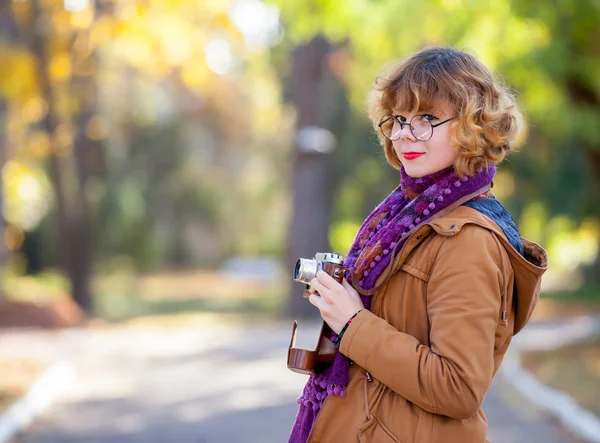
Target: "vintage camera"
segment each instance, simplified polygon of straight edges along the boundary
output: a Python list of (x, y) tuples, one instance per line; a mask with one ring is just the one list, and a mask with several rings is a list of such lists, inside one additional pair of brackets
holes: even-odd
[(313, 259), (300, 258), (296, 263), (293, 273), (293, 279), (298, 282), (304, 283), (307, 285), (306, 289), (310, 289), (310, 281), (315, 278), (318, 271), (322, 270), (331, 276), (341, 284), (344, 275), (343, 258), (340, 254), (334, 252), (332, 253), (316, 253)]
[[(290, 343), (288, 348), (287, 367), (294, 372), (305, 374), (314, 374), (322, 365), (333, 363), (337, 350), (332, 340), (333, 332), (327, 324), (323, 322), (319, 337), (318, 344), (314, 350), (301, 349), (295, 347), (296, 340), (297, 322), (294, 321)], [(337, 253), (316, 253), (314, 259), (308, 259), (300, 258), (296, 263), (293, 273), (293, 279), (298, 282), (305, 283), (306, 287), (303, 296), (307, 299), (310, 295), (310, 281), (315, 278), (318, 271), (322, 270), (330, 275), (341, 284), (346, 270), (343, 265), (343, 257)]]

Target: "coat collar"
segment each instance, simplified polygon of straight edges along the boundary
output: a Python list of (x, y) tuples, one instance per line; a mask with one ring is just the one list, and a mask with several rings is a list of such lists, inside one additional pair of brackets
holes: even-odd
[(455, 235), (460, 232), (464, 225), (469, 224), (475, 224), (494, 232), (499, 235), (503, 235), (503, 231), (496, 223), (480, 212), (472, 208), (465, 206), (460, 206), (448, 214), (435, 219), (428, 224), (440, 235), (449, 236)]

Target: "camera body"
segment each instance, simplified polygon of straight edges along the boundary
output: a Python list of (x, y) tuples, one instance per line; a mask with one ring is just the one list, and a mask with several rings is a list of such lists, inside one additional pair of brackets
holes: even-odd
[[(325, 365), (333, 363), (337, 350), (333, 339), (334, 333), (324, 321), (321, 329), (317, 346), (315, 350), (300, 349), (295, 347), (296, 338), (297, 322), (294, 321), (290, 343), (288, 348), (287, 365), (289, 369), (295, 372), (305, 374), (314, 374)], [(310, 281), (315, 277), (320, 269), (327, 273), (339, 283), (341, 284), (346, 270), (343, 265), (343, 258), (339, 253), (333, 253), (316, 253), (314, 259), (308, 259), (300, 258), (296, 263), (293, 273), (293, 279), (298, 282), (305, 283), (306, 287), (303, 296), (307, 299), (310, 295)]]
[(314, 259), (308, 259), (300, 258), (296, 263), (293, 273), (293, 279), (298, 282), (305, 283), (307, 286), (307, 291), (310, 287), (310, 281), (315, 278), (318, 271), (322, 270), (328, 274), (341, 284), (344, 275), (343, 258), (340, 254), (334, 252), (332, 253), (316, 253)]

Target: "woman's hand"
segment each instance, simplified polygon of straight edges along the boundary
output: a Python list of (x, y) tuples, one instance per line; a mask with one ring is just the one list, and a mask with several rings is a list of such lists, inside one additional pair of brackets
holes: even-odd
[(320, 270), (310, 284), (311, 285), (309, 301), (319, 309), (322, 318), (336, 334), (339, 334), (346, 323), (355, 313), (364, 308), (362, 301), (357, 291), (344, 279), (341, 285), (328, 274), (324, 271)]

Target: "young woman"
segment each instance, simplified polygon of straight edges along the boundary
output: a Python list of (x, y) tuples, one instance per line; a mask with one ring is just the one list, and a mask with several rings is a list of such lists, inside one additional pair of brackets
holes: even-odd
[(538, 299), (541, 277), (547, 267), (547, 255), (540, 246), (521, 237), (510, 215), (490, 191), (497, 166), (511, 149), (522, 127), (522, 117), (510, 92), (493, 79), (487, 68), (472, 56), (451, 48), (430, 48), (418, 52), (394, 66), (383, 78), (377, 78), (370, 96), (370, 115), (389, 164), (400, 171), (400, 185), (367, 217), (343, 263), (350, 271), (341, 285), (322, 270), (312, 282), (310, 300), (334, 332), (339, 351), (332, 366), (310, 377), (299, 400), (300, 407), (289, 439), (290, 443), (449, 443), (486, 443), (487, 420), (480, 406), (513, 336), (525, 326)]

